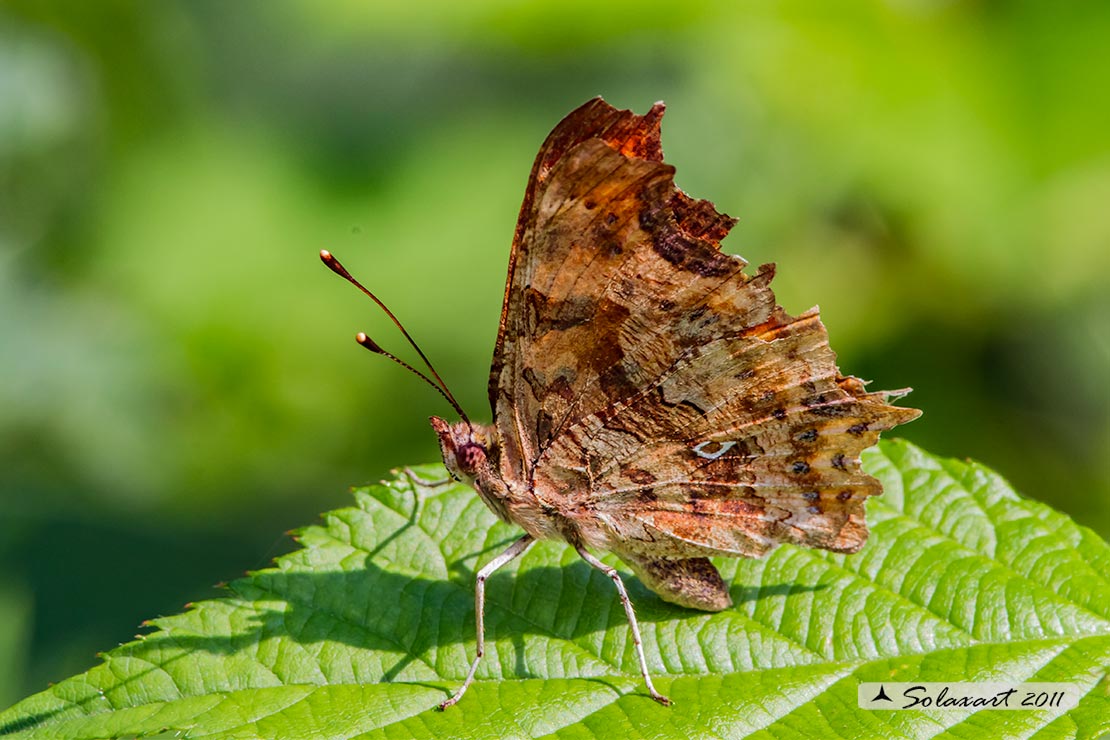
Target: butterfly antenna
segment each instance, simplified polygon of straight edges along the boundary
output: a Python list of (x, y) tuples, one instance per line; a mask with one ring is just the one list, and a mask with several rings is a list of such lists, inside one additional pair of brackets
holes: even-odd
[(469, 419), (439, 374), (424, 353), (390, 309), (375, 295), (350, 274), (336, 258), (328, 250), (321, 250), (320, 257), (323, 263), (335, 273), (349, 282), (374, 301), (388, 316), (419, 355), (423, 362), (437, 382), (382, 348), (364, 333), (356, 334), (356, 341), (364, 347), (395, 362), (421, 378), (439, 392), (468, 425)]
[(382, 348), (364, 333), (360, 332), (356, 336), (356, 341), (371, 352), (385, 357), (406, 369), (422, 379), (439, 393), (459, 413), (461, 418), (469, 424), (469, 419), (454, 399), (441, 387), (424, 374), (409, 364)]

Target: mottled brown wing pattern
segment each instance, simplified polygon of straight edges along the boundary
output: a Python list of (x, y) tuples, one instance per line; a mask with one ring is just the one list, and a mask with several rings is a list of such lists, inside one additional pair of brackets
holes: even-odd
[[(502, 442), (502, 466), (507, 479), (528, 480), (544, 447), (570, 421), (606, 407), (614, 397), (626, 396), (666, 366), (674, 355), (670, 346), (687, 344), (699, 318), (680, 314), (696, 296), (749, 280), (739, 272), (745, 263), (715, 251), (694, 267), (702, 273), (691, 285), (681, 238), (722, 237), (733, 222), (704, 201), (693, 201), (673, 188), (673, 168), (661, 163), (658, 123), (663, 105), (659, 104), (642, 118), (595, 99), (570, 115), (554, 130), (537, 158), (517, 229), (503, 315), (491, 376), (490, 395)], [(688, 231), (676, 230), (665, 241), (653, 246), (642, 221), (672, 216), (662, 210), (682, 215)], [(621, 333), (653, 338), (636, 346), (636, 357), (622, 358), (616, 338)], [(640, 255), (655, 246), (671, 259), (645, 265)], [(723, 290), (718, 301), (740, 297), (735, 290)], [(671, 335), (676, 321), (681, 332)]]
[(777, 306), (770, 287), (773, 265), (745, 275), (743, 259), (719, 252), (719, 242), (734, 222), (706, 201), (693, 200), (674, 187), (672, 166), (663, 164), (659, 139), (660, 103), (641, 118), (595, 99), (570, 115), (556, 128), (538, 155), (518, 226), (490, 387), (505, 475), (581, 525), (584, 542), (623, 554), (689, 558), (706, 554), (759, 555), (781, 541), (854, 552), (864, 542), (863, 499), (880, 492), (879, 483), (859, 469), (859, 452), (876, 442), (879, 432), (916, 417), (919, 412), (887, 404), (892, 394), (864, 392), (862, 381), (840, 376), (816, 309), (794, 319)]
[[(531, 459), (538, 445), (523, 420), (529, 413), (514, 414), (514, 393), (520, 384), (524, 367), (517, 349), (518, 344), (526, 340), (523, 306), (526, 290), (543, 267), (565, 263), (571, 247), (569, 240), (541, 239), (547, 219), (538, 212), (538, 206), (551, 179), (551, 171), (570, 150), (588, 140), (607, 136), (627, 155), (659, 160), (662, 156), (659, 135), (651, 136), (651, 126), (644, 123), (662, 115), (662, 106), (656, 106), (643, 118), (626, 111), (618, 111), (597, 97), (566, 116), (543, 143), (532, 168), (513, 239), (502, 311), (489, 380), (489, 399), (506, 444), (501, 451), (505, 469), (521, 479), (525, 474), (525, 461)], [(511, 426), (503, 422), (510, 419), (514, 422)]]
[(780, 541), (852, 553), (865, 541), (863, 499), (882, 491), (877, 481), (860, 470), (859, 454), (877, 441), (879, 432), (917, 417), (918, 411), (887, 405), (888, 393), (866, 394), (859, 379), (839, 377), (825, 331), (814, 310), (766, 334), (717, 337), (683, 355), (658, 383), (629, 400), (584, 419), (553, 444), (536, 476), (538, 481), (565, 479), (566, 472), (582, 466), (582, 449), (594, 457), (585, 462), (590, 501), (613, 532), (612, 550), (668, 552), (673, 556), (703, 554), (761, 555)]

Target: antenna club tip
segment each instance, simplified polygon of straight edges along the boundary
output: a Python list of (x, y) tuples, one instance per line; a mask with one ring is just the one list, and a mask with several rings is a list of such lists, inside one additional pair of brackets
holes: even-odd
[(366, 348), (377, 353), (383, 353), (383, 349), (367, 335), (362, 332), (356, 333), (356, 342)]
[(358, 285), (339, 261), (327, 249), (322, 249), (319, 254), (321, 261), (331, 270), (342, 277), (350, 281), (355, 282), (356, 286)]

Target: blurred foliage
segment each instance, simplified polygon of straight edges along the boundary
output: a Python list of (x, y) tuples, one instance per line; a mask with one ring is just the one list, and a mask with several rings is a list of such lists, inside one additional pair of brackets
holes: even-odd
[(360, 328), (399, 352), (404, 345), (372, 305), (317, 264), (316, 249), (329, 247), (392, 306), (475, 416), (481, 416), (511, 234), (530, 163), (546, 132), (567, 112), (594, 94), (641, 112), (657, 98), (669, 102), (663, 142), (681, 187), (742, 219), (725, 246), (754, 262), (779, 262), (778, 296), (793, 313), (819, 302), (844, 370), (887, 388), (909, 385), (926, 416), (900, 432), (940, 454), (976, 456), (1007, 475), (1019, 488), (1110, 534), (1110, 99), (1102, 91), (1110, 74), (1110, 4), (915, 0), (753, 3), (537, 2), (180, 2), (15, 0), (0, 5), (0, 618), (0, 672), (23, 663), (28, 669), (0, 695), (23, 694), (93, 664), (93, 651), (127, 639), (141, 619), (168, 612), (291, 546), (274, 534), (347, 502), (346, 486), (375, 480), (395, 465), (437, 459), (426, 416), (446, 410), (430, 389), (350, 341)]

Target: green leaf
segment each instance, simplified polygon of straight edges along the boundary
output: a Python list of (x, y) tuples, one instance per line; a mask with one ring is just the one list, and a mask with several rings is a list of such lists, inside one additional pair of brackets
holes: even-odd
[[(488, 581), (487, 652), (474, 685), (459, 705), (441, 713), (434, 708), (461, 682), (474, 651), (473, 577), (476, 568), (507, 546), (518, 533), (495, 519), (474, 493), (460, 486), (421, 488), (405, 476), (355, 492), (358, 506), (326, 514), (325, 523), (298, 532), (301, 549), (229, 586), (229, 596), (197, 604), (184, 614), (153, 620), (154, 632), (104, 654), (102, 664), (0, 713), (0, 734), (12, 738), (101, 738), (172, 731), (199, 738), (594, 737), (919, 738), (1095, 738), (1110, 731), (1110, 548), (1094, 534), (1044, 505), (1020, 497), (997, 475), (978, 464), (938, 459), (905, 442), (893, 441), (867, 452), (865, 466), (884, 481), (885, 495), (869, 502), (870, 542), (852, 557), (783, 546), (763, 560), (719, 560), (737, 606), (713, 615), (668, 606), (627, 576), (640, 619), (649, 663), (660, 689), (676, 702), (668, 709), (645, 695), (624, 616), (608, 579), (588, 567), (564, 544), (544, 542)], [(1072, 681), (1084, 694), (1075, 709), (1024, 711), (870, 711), (857, 708), (857, 686), (862, 681)], [(422, 476), (442, 475), (442, 467), (420, 468)]]

